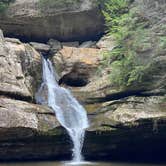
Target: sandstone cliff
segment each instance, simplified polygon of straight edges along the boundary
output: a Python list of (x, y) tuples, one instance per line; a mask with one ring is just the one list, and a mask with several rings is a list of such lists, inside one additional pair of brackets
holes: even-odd
[[(35, 94), (41, 83), (41, 61), (40, 52), (52, 60), (59, 75), (59, 84), (68, 88), (73, 92), (76, 97), (86, 108), (91, 126), (87, 130), (83, 152), (86, 159), (137, 159), (164, 159), (164, 155), (159, 152), (166, 149), (165, 137), (166, 119), (166, 100), (165, 96), (166, 88), (165, 84), (166, 80), (165, 70), (166, 72), (165, 17), (165, 2), (159, 0), (150, 2), (146, 0), (141, 1), (135, 0), (130, 9), (137, 9), (133, 20), (141, 20), (143, 28), (148, 34), (144, 33), (139, 39), (139, 43), (135, 41), (139, 35), (136, 32), (133, 40), (125, 40), (125, 42), (133, 43), (136, 42), (135, 48), (140, 61), (145, 65), (150, 63), (150, 67), (145, 72), (144, 79), (124, 88), (117, 87), (110, 78), (110, 74), (115, 71), (111, 62), (118, 59), (111, 59), (103, 66), (105, 59), (103, 52), (112, 51), (118, 47), (116, 41), (110, 36), (104, 36), (98, 41), (92, 41), (103, 33), (103, 18), (97, 4), (90, 0), (82, 1), (65, 5), (57, 4), (53, 4), (59, 6), (40, 6), (39, 0), (16, 0), (5, 12), (0, 14), (0, 28), (4, 30), (5, 36), (14, 37), (30, 41), (31, 43), (23, 43), (17, 39), (4, 37), (2, 32), (0, 32), (0, 133), (0, 160), (6, 160), (43, 159), (64, 157), (69, 159), (70, 153), (70, 146), (69, 139), (65, 131), (60, 125), (51, 109), (46, 106), (36, 104), (35, 98)], [(58, 39), (64, 41), (73, 41), (71, 42), (59, 42)], [(87, 39), (93, 40), (86, 42), (81, 42)], [(44, 43), (35, 43), (36, 40)]]
[(72, 40), (86, 40), (100, 37), (103, 32), (104, 26), (103, 27), (104, 20), (99, 9), (99, 7), (94, 0), (90, 0), (66, 1), (56, 1), (56, 2), (41, 0), (17, 0), (13, 3), (11, 3), (7, 10), (3, 13), (0, 14), (0, 20), (1, 28), (7, 36), (13, 36), (21, 38), (24, 40), (30, 40), (46, 41), (50, 38), (55, 38), (59, 40), (67, 41)]

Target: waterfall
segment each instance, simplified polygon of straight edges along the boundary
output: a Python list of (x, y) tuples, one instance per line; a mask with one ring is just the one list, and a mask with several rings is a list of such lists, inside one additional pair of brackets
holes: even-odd
[[(88, 120), (87, 115), (85, 110), (79, 103), (72, 95), (69, 90), (59, 86), (56, 80), (57, 76), (57, 75), (50, 60), (43, 57), (42, 59), (43, 63), (43, 81), (39, 90), (36, 96), (37, 101), (41, 103), (48, 104), (48, 106), (52, 108), (55, 113), (57, 118), (61, 124), (67, 131), (73, 143), (72, 156), (73, 154), (73, 162), (79, 162), (83, 160), (81, 153), (84, 140), (85, 129), (88, 127)], [(48, 92), (47, 97), (46, 96), (45, 100), (41, 94), (44, 88), (45, 87), (46, 87)], [(47, 98), (47, 102), (45, 102), (46, 97)]]

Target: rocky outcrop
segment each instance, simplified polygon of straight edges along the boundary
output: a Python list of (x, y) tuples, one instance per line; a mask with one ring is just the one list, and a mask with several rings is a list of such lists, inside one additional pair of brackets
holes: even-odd
[[(142, 160), (160, 160), (158, 161), (165, 160), (164, 155), (160, 152), (165, 150), (166, 146), (165, 140), (166, 136), (165, 132), (166, 126), (166, 103), (165, 96), (166, 90), (165, 83), (165, 72), (166, 68), (165, 53), (166, 49), (164, 40), (165, 31), (164, 27), (165, 19), (163, 19), (164, 12), (163, 1), (158, 1), (151, 6), (148, 1), (144, 1), (144, 5), (141, 6), (140, 11), (141, 11), (139, 17), (143, 19), (148, 18), (148, 23), (151, 25), (146, 27), (151, 32), (145, 38), (145, 44), (143, 40), (138, 50), (136, 50), (139, 56), (139, 61), (145, 64), (150, 63), (150, 67), (146, 70), (142, 81), (123, 89), (118, 89), (111, 85), (111, 81), (109, 76), (112, 71), (111, 66), (106, 65), (104, 66), (99, 65), (102, 61), (98, 64), (97, 72), (93, 73), (85, 86), (77, 88), (73, 87), (72, 89), (75, 95), (84, 105), (87, 110), (91, 126), (87, 131), (84, 149), (84, 153), (87, 158), (93, 159), (106, 158), (104, 159)], [(104, 37), (95, 45), (102, 50), (111, 50), (116, 46), (112, 38)], [(61, 60), (55, 58), (57, 66)], [(140, 1), (134, 1), (140, 8)], [(72, 79), (69, 74), (68, 80)], [(65, 64), (70, 64), (68, 60)], [(155, 18), (157, 14), (158, 19)], [(160, 40), (159, 44), (156, 43)], [(93, 54), (91, 51), (91, 57)]]
[(58, 1), (52, 2), (54, 1), (36, 0), (16, 0), (15, 2), (10, 4), (9, 8), (3, 13), (0, 14), (0, 21), (1, 23), (0, 28), (4, 31), (5, 35), (10, 36), (14, 36), (22, 39), (31, 41), (34, 40), (42, 41), (46, 41), (51, 38), (55, 38), (62, 41), (79, 40), (86, 40), (96, 38), (100, 36), (103, 32), (103, 17), (95, 0), (82, 0), (74, 1), (76, 0), (68, 1)]
[[(105, 36), (93, 46), (92, 42), (84, 43), (79, 46), (77, 42), (71, 43), (67, 43), (68, 47), (65, 46), (65, 43), (61, 43), (55, 40), (50, 40), (47, 45), (39, 45), (35, 43), (31, 43), (37, 50), (42, 51), (51, 56), (60, 77), (59, 84), (69, 85), (74, 94), (85, 107), (88, 113), (90, 126), (87, 130), (83, 152), (86, 159), (101, 159), (145, 160), (165, 160), (164, 152), (166, 148), (166, 126), (165, 69), (165, 37), (164, 39), (165, 32), (163, 14), (165, 9), (159, 0), (154, 3), (144, 2), (140, 9), (141, 10), (140, 17), (148, 18), (150, 26), (145, 27), (152, 32), (148, 38), (153, 39), (144, 47), (140, 46), (137, 50), (140, 60), (145, 63), (150, 62), (151, 67), (147, 71), (143, 81), (136, 84), (125, 89), (116, 89), (110, 83), (110, 74), (113, 70), (107, 65), (101, 65), (103, 49), (111, 51), (115, 46), (113, 39)], [(29, 103), (27, 98), (33, 98), (41, 79), (41, 62), (39, 53), (33, 47), (28, 44), (23, 44), (19, 40), (11, 38), (4, 38), (0, 31), (0, 59), (1, 65), (0, 110), (0, 160), (13, 160), (63, 158), (68, 159), (71, 153), (69, 139), (65, 131), (60, 125), (51, 109), (45, 106)], [(2, 25), (7, 32), (15, 33), (15, 35), (28, 37), (33, 34), (36, 39), (41, 39), (41, 33), (45, 34), (44, 38), (52, 36), (54, 31), (48, 28), (50, 34), (43, 33), (43, 30), (35, 32), (35, 30), (38, 26), (37, 22), (46, 18), (44, 22), (44, 28), (49, 19), (53, 24), (48, 24), (51, 29), (54, 24), (54, 17), (57, 16), (54, 7), (43, 10), (43, 17), (39, 15), (38, 10), (37, 0), (25, 1), (15, 0), (17, 1), (8, 8), (12, 11), (6, 11), (7, 22), (13, 21), (17, 24), (18, 18), (13, 19), (12, 13), (17, 13), (21, 24), (10, 26), (3, 19)], [(84, 12), (79, 10), (77, 5), (73, 5), (71, 9), (72, 13), (66, 13), (69, 9), (59, 8), (58, 14), (65, 22), (64, 28), (69, 22), (65, 19), (72, 15), (74, 19), (70, 22), (81, 31), (74, 23), (78, 17), (83, 24), (82, 15)], [(75, 39), (78, 31), (76, 31), (68, 35), (68, 30), (62, 29), (61, 20), (59, 29), (64, 31), (63, 35), (57, 31), (64, 40)], [(23, 31), (25, 26), (21, 26), (24, 18), (27, 23), (32, 26), (32, 31)], [(91, 32), (86, 29), (86, 24), (82, 27), (87, 36)], [(81, 32), (79, 37), (83, 39), (84, 33)], [(139, 6), (141, 2), (136, 0), (135, 3)], [(46, 17), (47, 12), (49, 12), (49, 17)], [(90, 10), (85, 11), (89, 15)], [(23, 10), (20, 14), (21, 6)], [(11, 12), (11, 18), (8, 17)], [(87, 47), (96, 47), (94, 48), (85, 48)], [(18, 28), (18, 35), (17, 33), (16, 28)], [(36, 5), (30, 6), (35, 3)]]
[(66, 47), (64, 46), (53, 58), (54, 63), (57, 70), (61, 78), (59, 81), (60, 84), (64, 84), (72, 86), (84, 86), (87, 84), (88, 84), (90, 77), (94, 74), (96, 70), (98, 65), (99, 65), (102, 58), (102, 56), (100, 56), (100, 51), (99, 49), (91, 48), (82, 48), (70, 47)]
[(135, 160), (141, 161), (164, 160), (164, 157), (161, 153), (161, 149), (164, 150), (166, 146), (165, 140), (166, 134), (165, 135), (166, 121), (165, 98), (161, 96), (155, 96), (151, 97), (129, 97), (122, 100), (111, 101), (105, 104), (101, 104), (95, 112), (89, 114), (90, 119), (91, 123), (91, 127), (88, 132), (87, 137), (84, 149), (89, 148), (90, 152), (85, 151), (86, 155), (90, 157), (90, 153), (91, 154), (95, 153), (95, 156), (91, 156), (91, 157), (95, 159), (100, 158), (110, 159)]
[[(66, 143), (67, 135), (57, 120), (54, 113), (51, 109), (46, 106), (37, 105), (32, 103), (34, 96), (41, 81), (41, 59), (39, 53), (33, 48), (29, 44), (25, 44), (21, 43), (18, 39), (10, 38), (4, 38), (1, 30), (0, 32), (0, 82), (0, 136), (0, 160), (7, 161), (7, 160), (42, 159), (46, 159), (51, 157), (55, 157), (70, 156), (70, 144)], [(69, 150), (63, 151), (64, 146)]]
[[(129, 89), (120, 91), (110, 86), (109, 75), (112, 69), (104, 66), (100, 72), (100, 68), (95, 68), (95, 72), (89, 77), (89, 82), (84, 87), (73, 87), (71, 88), (76, 96), (84, 105), (88, 113), (90, 124), (90, 128), (87, 130), (84, 147), (84, 155), (86, 159), (98, 159), (125, 160), (152, 161), (152, 157), (154, 161), (160, 160), (158, 161), (164, 160), (165, 156), (161, 154), (161, 148), (164, 152), (166, 145), (165, 141), (166, 136), (165, 132), (166, 126), (166, 112), (165, 105), (166, 107), (165, 96), (157, 91), (163, 92), (165, 84), (163, 84), (164, 76), (164, 68), (165, 64), (164, 57), (161, 63), (161, 59), (156, 57), (157, 60), (153, 59), (153, 73), (146, 78), (151, 80), (149, 88), (144, 91)], [(76, 61), (81, 61), (85, 58), (87, 54), (84, 54), (79, 60), (80, 52), (76, 55), (75, 50), (79, 51), (79, 48), (69, 48), (64, 47), (53, 59), (56, 67), (60, 66), (60, 72), (64, 80), (63, 73), (67, 69), (71, 71), (71, 66), (74, 66), (72, 62)], [(105, 50), (111, 50), (114, 46), (114, 42), (109, 38), (105, 37), (98, 42), (100, 49), (96, 49), (100, 53), (96, 56), (99, 58), (97, 65), (98, 67), (102, 62), (102, 55), (99, 55)], [(90, 52), (91, 56), (88, 56), (88, 60), (97, 54)], [(76, 74), (80, 69), (74, 71), (77, 80), (80, 77)], [(161, 84), (157, 84), (155, 77), (158, 72), (158, 81)], [(92, 66), (96, 64), (96, 60), (88, 64)], [(69, 73), (68, 80), (71, 81), (72, 77)], [(84, 73), (89, 71), (86, 67)], [(66, 55), (70, 55), (69, 57), (64, 55), (66, 49)], [(69, 54), (69, 50), (73, 50), (71, 54)], [(163, 88), (160, 88), (156, 85), (160, 85)], [(86, 53), (86, 48), (82, 48)], [(72, 53), (75, 60), (72, 59)], [(80, 64), (79, 67), (83, 69), (83, 68)], [(72, 82), (77, 82), (76, 80)], [(103, 39), (106, 38), (106, 41)], [(157, 67), (160, 66), (160, 69)]]
[[(69, 155), (70, 153), (69, 149), (70, 144), (65, 143), (68, 138), (64, 130), (56, 119), (54, 114), (50, 108), (35, 104), (31, 104), (26, 102), (7, 98), (0, 96), (0, 136), (1, 134), (0, 143), (0, 160), (18, 160), (31, 159), (29, 160), (36, 159), (46, 159), (51, 157), (55, 157)], [(66, 151), (63, 150), (64, 147), (66, 147)]]
[(38, 135), (43, 134), (52, 130), (55, 128), (61, 127), (59, 123), (55, 118), (54, 114), (50, 108), (35, 104), (31, 104), (20, 100), (16, 100), (8, 98), (1, 96), (0, 99), (0, 116), (1, 120), (0, 127), (0, 131), (2, 135), (0, 139), (0, 141), (4, 141), (16, 139), (27, 139), (38, 134)]
[(39, 52), (42, 54), (47, 54), (50, 50), (50, 46), (46, 44), (34, 42), (30, 42), (29, 44)]
[[(130, 6), (131, 14), (136, 7), (137, 11), (133, 17), (136, 21), (138, 28), (130, 30), (126, 33), (132, 34), (130, 39), (129, 35), (122, 43), (131, 43), (127, 47), (134, 52), (130, 54), (135, 56), (134, 65), (139, 64), (141, 68), (145, 68), (143, 70), (135, 71), (131, 69), (125, 70), (132, 65), (129, 61), (123, 62), (124, 58), (121, 60), (121, 53), (123, 54), (123, 50), (118, 56), (119, 60), (116, 56), (109, 56), (109, 52), (105, 55), (106, 59), (103, 59), (103, 65), (98, 67), (97, 74), (93, 76), (88, 84), (84, 87), (75, 90), (79, 95), (83, 96), (82, 101), (87, 101), (87, 97), (92, 99), (95, 102), (100, 100), (100, 102), (104, 101), (115, 100), (129, 96), (135, 95), (140, 96), (166, 95), (166, 87), (164, 82), (166, 82), (166, 73), (165, 75), (166, 67), (166, 53), (165, 36), (166, 32), (164, 26), (165, 28), (165, 13), (164, 9), (166, 5), (164, 1), (159, 0), (154, 2), (148, 3), (151, 1), (141, 1), (137, 0)], [(121, 43), (116, 48), (116, 41), (112, 38), (114, 37), (104, 36), (97, 42), (96, 46), (102, 50), (106, 50), (110, 51), (114, 48), (115, 54), (118, 54), (118, 50), (121, 46)], [(137, 80), (129, 85), (122, 86), (117, 87), (118, 82), (117, 80), (115, 84), (113, 79), (112, 81), (110, 75), (112, 72), (115, 76), (114, 78), (118, 80), (124, 80), (123, 74), (125, 75), (128, 71), (128, 78), (131, 72), (134, 76), (130, 79), (134, 79)], [(117, 66), (124, 66), (121, 68), (114, 68), (113, 64), (117, 63), (116, 67)], [(139, 80), (135, 78), (138, 76), (143, 77)], [(123, 63), (129, 63), (128, 66), (123, 65)], [(123, 72), (118, 71), (119, 69), (126, 72)], [(121, 75), (118, 73), (124, 73)], [(128, 79), (126, 75), (126, 80)], [(127, 54), (124, 56), (128, 56)]]
[[(138, 160), (142, 159), (144, 161), (155, 159), (164, 159), (164, 155), (162, 156), (160, 152), (165, 149), (166, 145), (165, 140), (166, 136), (165, 132), (166, 126), (166, 114), (164, 104), (164, 98), (156, 96), (147, 98), (133, 97), (125, 98), (123, 101), (119, 100), (105, 103), (102, 107), (98, 107), (98, 111), (89, 114), (89, 119), (91, 126), (86, 133), (85, 142), (83, 152), (85, 159), (120, 159), (127, 160), (132, 158), (132, 160)], [(49, 159), (51, 158), (58, 159), (62, 158), (69, 159), (71, 154), (70, 150), (71, 146), (69, 142), (69, 138), (63, 128), (59, 125), (52, 112), (49, 108), (34, 104), (30, 104), (26, 102), (0, 97), (0, 116), (1, 114), (0, 132), (1, 136), (0, 141), (0, 160), (16, 160)]]
[(0, 90), (1, 94), (8, 95), (10, 95), (17, 98), (22, 97), (22, 98), (33, 99), (35, 93), (41, 80), (41, 62), (39, 53), (35, 51), (35, 49), (30, 46), (31, 45), (21, 43), (21, 42), (15, 39), (8, 39), (10, 38), (5, 39), (1, 33), (0, 46), (0, 73), (1, 71), (0, 79), (1, 81), (0, 86)]

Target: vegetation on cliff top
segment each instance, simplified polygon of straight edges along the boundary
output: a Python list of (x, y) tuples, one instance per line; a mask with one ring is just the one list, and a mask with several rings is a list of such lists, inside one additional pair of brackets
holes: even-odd
[[(134, 86), (142, 82), (150, 66), (150, 61), (144, 62), (139, 56), (139, 54), (147, 51), (152, 48), (151, 32), (148, 28), (149, 24), (148, 20), (140, 14), (138, 14), (137, 8), (132, 7), (130, 10), (129, 8), (131, 1), (123, 0), (106, 0), (104, 4), (102, 4), (103, 9), (103, 13), (105, 17), (108, 35), (113, 36), (116, 41), (117, 46), (111, 51), (105, 53), (104, 65), (107, 65), (107, 67), (111, 67), (111, 71), (110, 78), (111, 82), (113, 85), (123, 89), (129, 86)], [(163, 41), (162, 45), (164, 45), (164, 38)]]

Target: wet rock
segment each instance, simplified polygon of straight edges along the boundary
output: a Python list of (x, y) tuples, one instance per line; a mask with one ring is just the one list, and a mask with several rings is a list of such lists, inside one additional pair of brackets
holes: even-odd
[[(95, 159), (99, 158), (106, 159), (121, 159), (126, 160), (132, 157), (132, 160), (143, 158), (146, 153), (146, 159), (147, 159), (153, 156), (156, 158), (163, 156), (158, 156), (157, 154), (166, 147), (165, 140), (166, 136), (165, 132), (166, 126), (166, 111), (164, 105), (164, 97), (155, 96), (153, 97), (130, 97), (120, 101), (109, 102), (103, 106), (107, 107), (107, 111), (89, 115), (91, 126), (87, 131), (85, 138), (85, 142), (83, 152), (85, 159)], [(62, 158), (64, 157), (69, 159), (71, 146), (69, 143), (69, 139), (63, 129), (62, 129), (49, 108), (38, 105), (30, 104), (29, 103), (5, 98), (0, 98), (0, 114), (4, 114), (4, 119), (1, 120), (0, 125), (1, 127), (0, 132), (2, 136), (0, 139), (1, 146), (0, 147), (0, 160), (10, 160), (41, 159)], [(115, 109), (113, 111), (110, 107), (115, 105)], [(11, 119), (10, 121), (6, 121), (6, 118)]]

